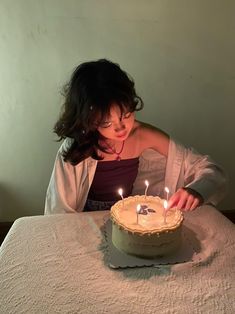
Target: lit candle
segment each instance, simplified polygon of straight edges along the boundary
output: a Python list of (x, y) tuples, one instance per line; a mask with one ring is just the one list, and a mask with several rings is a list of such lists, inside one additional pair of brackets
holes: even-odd
[(118, 191), (118, 192), (122, 199), (122, 204), (124, 208), (124, 201), (123, 194), (123, 190), (121, 187)]
[(165, 187), (165, 191), (167, 196), (166, 199), (168, 202), (169, 194), (169, 188), (167, 187)]
[(164, 201), (164, 205), (163, 203), (164, 211), (164, 223), (166, 223), (166, 215), (167, 211), (168, 203), (165, 199)]
[(145, 186), (146, 184), (145, 193), (145, 199), (146, 199), (148, 187), (149, 187), (149, 183), (146, 179), (145, 181)]
[(137, 219), (137, 225), (138, 223), (138, 217), (141, 207), (141, 206), (142, 205), (138, 204), (136, 209)]

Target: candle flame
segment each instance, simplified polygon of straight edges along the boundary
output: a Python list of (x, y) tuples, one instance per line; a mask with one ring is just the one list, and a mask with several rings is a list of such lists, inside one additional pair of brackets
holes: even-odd
[(166, 210), (168, 206), (168, 202), (165, 200), (164, 199), (164, 204), (163, 205), (165, 210)]
[(121, 187), (118, 191), (119, 195), (122, 196), (123, 194), (123, 189)]
[(145, 184), (148, 188), (149, 184), (148, 180), (145, 180)]
[(139, 213), (141, 208), (141, 206), (142, 205), (138, 204), (136, 209), (137, 213)]
[(169, 193), (169, 188), (167, 187), (165, 187), (165, 192), (168, 193)]

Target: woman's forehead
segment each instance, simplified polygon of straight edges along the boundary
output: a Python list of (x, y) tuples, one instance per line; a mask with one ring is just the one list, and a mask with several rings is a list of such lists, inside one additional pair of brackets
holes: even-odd
[(111, 116), (116, 115), (120, 116), (124, 110), (124, 109), (123, 107), (119, 105), (114, 103), (114, 104), (111, 105), (109, 115)]
[(116, 117), (120, 118), (123, 114), (129, 111), (129, 108), (124, 105), (116, 103), (112, 103), (109, 108), (108, 107), (106, 111), (98, 110), (96, 111), (96, 115), (95, 120), (98, 121), (111, 120), (111, 119)]

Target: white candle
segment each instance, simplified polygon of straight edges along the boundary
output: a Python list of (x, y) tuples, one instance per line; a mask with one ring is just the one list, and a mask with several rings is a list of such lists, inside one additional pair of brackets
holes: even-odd
[(165, 199), (164, 201), (164, 205), (163, 203), (164, 211), (164, 223), (166, 223), (166, 215), (167, 211), (168, 203)]
[(121, 187), (118, 191), (118, 192), (122, 199), (122, 204), (124, 208), (124, 201), (123, 194), (123, 190)]
[(168, 202), (169, 194), (169, 188), (167, 187), (165, 187), (165, 191), (167, 195), (166, 199)]
[(138, 217), (141, 207), (141, 206), (142, 205), (138, 204), (136, 209), (137, 217), (137, 225), (138, 223)]
[(145, 181), (145, 186), (146, 184), (145, 193), (145, 199), (146, 199), (148, 187), (149, 187), (149, 183), (146, 179)]

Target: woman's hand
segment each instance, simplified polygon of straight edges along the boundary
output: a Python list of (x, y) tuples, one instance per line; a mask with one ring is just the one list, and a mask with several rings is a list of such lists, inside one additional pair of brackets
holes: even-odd
[(171, 208), (176, 207), (181, 210), (184, 211), (191, 211), (195, 209), (195, 208), (199, 206), (203, 203), (203, 199), (201, 195), (197, 192), (192, 189), (188, 188), (180, 188), (178, 191), (171, 196), (168, 202), (168, 208)]

